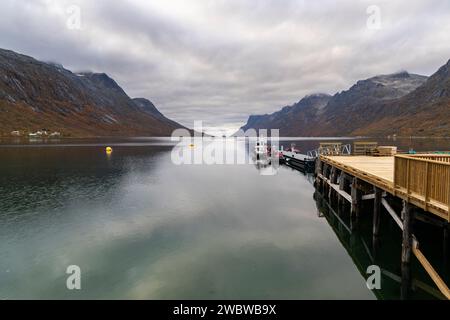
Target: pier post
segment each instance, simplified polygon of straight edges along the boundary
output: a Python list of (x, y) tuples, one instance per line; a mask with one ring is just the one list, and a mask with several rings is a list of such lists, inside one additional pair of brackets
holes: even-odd
[(412, 247), (412, 230), (413, 210), (411, 204), (404, 200), (403, 203), (402, 215), (403, 217), (403, 232), (402, 255), (402, 263), (409, 264), (411, 255)]
[[(340, 172), (339, 181), (339, 190), (343, 191), (344, 190), (345, 182), (345, 175), (343, 171)], [(338, 206), (341, 207), (343, 206), (343, 198), (339, 193), (338, 195)]]
[(360, 213), (360, 211), (362, 200), (362, 195), (358, 185), (358, 180), (355, 176), (352, 181), (351, 190), (351, 196), (352, 200), (351, 207), (351, 228), (353, 229), (357, 226)]
[(410, 284), (411, 277), (410, 276), (410, 264), (412, 248), (412, 224), (414, 217), (414, 212), (413, 208), (410, 203), (404, 200), (403, 203), (402, 215), (403, 219), (403, 230), (402, 251), (402, 255), (401, 260), (402, 276), (401, 295), (402, 299), (406, 299), (408, 295)]
[[(327, 178), (328, 174), (328, 165), (327, 163), (323, 163), (322, 172), (322, 176), (325, 178)], [(323, 181), (322, 182), (322, 194), (326, 197), (328, 195), (327, 192), (327, 188), (328, 184)]]
[(316, 161), (316, 169), (315, 167), (316, 178), (315, 183), (316, 181), (316, 187), (320, 192), (322, 189), (322, 184), (323, 183), (322, 179), (318, 176), (322, 174), (322, 170), (323, 162), (319, 159), (321, 158), (317, 158)]
[[(332, 167), (331, 170), (330, 179), (330, 183), (335, 184), (337, 183), (337, 169), (334, 167)], [(330, 185), (328, 197), (330, 200), (331, 202), (332, 198), (332, 191), (333, 189)]]
[(378, 238), (379, 233), (381, 208), (382, 190), (374, 186), (374, 198), (373, 227), (373, 237), (374, 239)]
[(407, 300), (408, 298), (411, 286), (411, 280), (410, 265), (408, 264), (402, 264), (401, 272), (400, 299), (403, 300)]
[(341, 171), (339, 182), (339, 188), (340, 190), (344, 190), (345, 184), (345, 175), (343, 171)]
[(316, 166), (315, 171), (316, 175), (321, 174), (322, 174), (322, 160), (321, 162), (320, 158), (316, 158)]
[(378, 257), (379, 237), (380, 222), (381, 218), (382, 202), (381, 204), (382, 196), (382, 190), (374, 186), (374, 198), (373, 221), (373, 225), (372, 250), (372, 254), (375, 261)]

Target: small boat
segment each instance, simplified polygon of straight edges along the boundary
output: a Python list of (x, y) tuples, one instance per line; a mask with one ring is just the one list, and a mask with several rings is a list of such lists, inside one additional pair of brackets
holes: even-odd
[(295, 151), (292, 151), (292, 149), (288, 149), (289, 151), (285, 150), (281, 151), (282, 157), (282, 163), (283, 163), (289, 166), (304, 172), (313, 172), (315, 163), (315, 159), (308, 156)]
[(255, 149), (255, 154), (258, 155), (267, 155), (268, 153), (268, 149), (266, 141), (264, 139), (260, 139), (256, 142)]
[(270, 150), (267, 144), (267, 140), (263, 138), (259, 138), (261, 139), (258, 139), (254, 148), (254, 160), (258, 160), (257, 161), (265, 159), (270, 158), (271, 154)]
[(300, 149), (296, 148), (295, 143), (292, 143), (290, 147), (290, 148), (285, 149), (284, 151), (289, 152), (291, 152), (295, 154), (298, 153), (300, 153)]

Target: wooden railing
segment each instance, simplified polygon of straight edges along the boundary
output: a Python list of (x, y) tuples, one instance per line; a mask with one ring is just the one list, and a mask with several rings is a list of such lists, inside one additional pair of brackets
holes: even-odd
[(434, 204), (441, 205), (447, 208), (448, 219), (450, 222), (450, 155), (442, 154), (418, 154), (414, 155), (396, 155), (394, 168), (394, 188), (397, 190), (405, 191), (407, 198), (419, 197), (423, 198), (426, 210), (429, 204)]
[(326, 145), (322, 143), (321, 142), (321, 146), (317, 149), (308, 151), (307, 156), (311, 158), (316, 158), (320, 156), (320, 155), (337, 156), (351, 155), (352, 152), (351, 145), (349, 144), (342, 145), (342, 143), (337, 143), (333, 145), (324, 146)]
[(450, 162), (450, 154), (418, 154), (414, 155), (409, 155), (415, 158), (421, 159), (438, 161), (443, 162)]

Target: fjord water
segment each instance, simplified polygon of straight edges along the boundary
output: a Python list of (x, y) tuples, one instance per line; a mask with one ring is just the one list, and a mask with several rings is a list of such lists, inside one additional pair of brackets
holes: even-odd
[[(131, 139), (111, 141), (86, 140), (49, 144), (39, 142), (26, 145), (11, 144), (0, 146), (0, 299), (28, 298), (95, 299), (355, 299), (399, 298), (398, 286), (387, 282), (380, 295), (367, 289), (361, 259), (361, 243), (359, 239), (350, 239), (327, 213), (326, 205), (315, 193), (311, 177), (286, 167), (279, 167), (277, 175), (262, 175), (256, 165), (176, 165), (171, 162), (172, 143), (159, 139)], [(66, 285), (66, 269), (70, 264), (81, 267), (81, 290), (67, 290)], [(398, 269), (399, 255), (398, 241), (393, 248), (383, 245), (395, 258), (386, 262)], [(448, 140), (438, 140), (429, 149), (448, 148)], [(300, 147), (318, 143), (308, 140), (295, 142)], [(115, 150), (110, 156), (103, 151), (107, 144)]]

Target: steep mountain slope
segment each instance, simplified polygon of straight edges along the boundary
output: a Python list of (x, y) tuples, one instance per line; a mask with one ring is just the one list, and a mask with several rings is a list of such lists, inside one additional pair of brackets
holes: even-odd
[(133, 101), (115, 81), (103, 73), (83, 73), (75, 74), (59, 65), (40, 62), (30, 57), (6, 50), (0, 49), (0, 134), (7, 135), (13, 130), (19, 130), (25, 133), (43, 129), (60, 132), (70, 136), (96, 136), (119, 135), (133, 136), (138, 135), (170, 135), (173, 130), (182, 126), (164, 117), (155, 107), (147, 109), (143, 107), (141, 98)]
[[(248, 122), (242, 129), (255, 128), (279, 128), (281, 136), (332, 136), (366, 134), (388, 134), (404, 132), (404, 128), (398, 132), (399, 126), (389, 127), (385, 126), (382, 130), (373, 123), (389, 123), (385, 119), (400, 111), (398, 103), (427, 83), (427, 77), (406, 72), (387, 75), (382, 75), (359, 81), (349, 89), (328, 97), (325, 106), (320, 107), (320, 112), (311, 112), (314, 108), (305, 108), (296, 113), (287, 113), (282, 110), (271, 115), (257, 116), (250, 116)], [(402, 105), (405, 110), (411, 110), (405, 101)], [(436, 80), (438, 84), (442, 80)]]
[(385, 107), (389, 102), (402, 97), (415, 89), (424, 83), (428, 79), (425, 76), (410, 74), (406, 72), (377, 76), (364, 80), (360, 80), (348, 90), (343, 91), (334, 95), (325, 108), (323, 115), (312, 122), (316, 134), (320, 133), (330, 135), (342, 135), (353, 134), (353, 132), (369, 125), (377, 118), (381, 116), (385, 113)]
[(309, 119), (317, 118), (322, 113), (324, 108), (332, 97), (326, 94), (313, 94), (305, 97), (298, 102), (291, 106), (286, 106), (279, 111), (271, 114), (250, 116), (246, 125), (242, 127), (244, 131), (251, 128), (256, 129), (281, 129), (280, 134), (287, 136), (291, 135), (295, 135), (298, 129), (308, 124)]
[(354, 132), (357, 134), (385, 134), (398, 133), (406, 135), (419, 135), (424, 136), (428, 135), (445, 136), (450, 136), (450, 60), (443, 66), (422, 85), (415, 90), (401, 98), (390, 102), (384, 105), (379, 115), (365, 128), (360, 128)]

